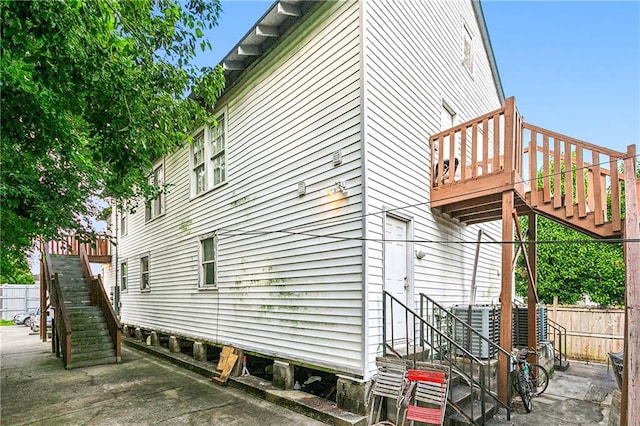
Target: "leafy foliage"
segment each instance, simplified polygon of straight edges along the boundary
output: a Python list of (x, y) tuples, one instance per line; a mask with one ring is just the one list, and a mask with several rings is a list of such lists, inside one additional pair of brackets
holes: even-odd
[[(624, 304), (625, 290), (625, 270), (621, 244), (597, 242), (589, 243), (561, 243), (565, 241), (590, 239), (585, 235), (543, 217), (538, 217), (537, 239), (541, 241), (558, 241), (552, 244), (537, 244), (538, 263), (537, 288), (541, 303), (552, 304), (554, 296), (558, 296), (559, 304), (575, 304), (585, 295), (589, 295), (594, 302), (604, 306)], [(518, 261), (516, 272), (516, 292), (522, 297), (527, 297), (528, 276), (522, 255)]]
[(11, 253), (3, 251), (0, 255), (0, 284), (34, 284), (34, 279), (29, 267), (24, 257), (25, 256), (11, 256)]
[(146, 181), (153, 161), (173, 151), (190, 139), (190, 133), (198, 124), (215, 124), (212, 108), (224, 85), (222, 68), (199, 69), (191, 64), (198, 49), (210, 49), (210, 42), (204, 36), (204, 31), (216, 25), (220, 9), (219, 0), (138, 0), (134, 2), (109, 0), (42, 2), (1, 1), (1, 149), (1, 228), (2, 250), (16, 256), (25, 253), (36, 237), (53, 238), (65, 231), (87, 236), (92, 232), (86, 218), (97, 215), (96, 199), (107, 197), (122, 199), (149, 199), (159, 191)]

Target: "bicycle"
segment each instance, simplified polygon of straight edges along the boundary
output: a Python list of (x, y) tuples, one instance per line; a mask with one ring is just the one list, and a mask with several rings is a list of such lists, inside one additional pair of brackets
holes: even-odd
[(528, 362), (526, 358), (527, 354), (533, 353), (538, 354), (533, 350), (524, 350), (520, 355), (517, 361), (518, 369), (518, 373), (516, 383), (516, 388), (522, 399), (526, 411), (531, 413), (532, 407), (532, 397), (541, 395), (548, 388), (548, 372), (544, 367), (538, 364)]

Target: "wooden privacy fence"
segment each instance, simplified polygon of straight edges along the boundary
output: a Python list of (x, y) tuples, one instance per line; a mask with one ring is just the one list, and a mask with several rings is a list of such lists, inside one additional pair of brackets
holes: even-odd
[(567, 328), (566, 353), (568, 358), (586, 361), (606, 363), (608, 358), (608, 353), (622, 351), (624, 344), (624, 309), (607, 309), (582, 306), (547, 306), (548, 317)]

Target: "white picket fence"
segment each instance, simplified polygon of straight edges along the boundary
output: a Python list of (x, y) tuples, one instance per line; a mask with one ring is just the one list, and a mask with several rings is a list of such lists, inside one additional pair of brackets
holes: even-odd
[(12, 320), (15, 315), (27, 311), (35, 311), (39, 306), (39, 285), (13, 284), (2, 284), (0, 287), (0, 314), (2, 319), (7, 320)]

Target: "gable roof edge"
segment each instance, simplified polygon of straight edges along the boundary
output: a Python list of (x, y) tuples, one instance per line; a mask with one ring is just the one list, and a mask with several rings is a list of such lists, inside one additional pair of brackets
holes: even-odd
[(505, 98), (504, 91), (501, 80), (490, 38), (486, 25), (480, 0), (473, 0), (471, 1), (478, 25), (480, 29), (481, 35), (493, 77), (501, 104), (504, 104)]

